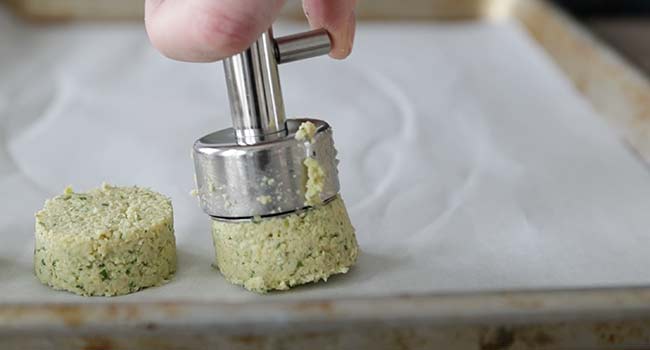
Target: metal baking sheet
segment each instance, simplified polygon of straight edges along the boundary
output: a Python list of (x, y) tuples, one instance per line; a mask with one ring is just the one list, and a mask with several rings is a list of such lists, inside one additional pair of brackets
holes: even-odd
[[(197, 298), (163, 296), (153, 289), (140, 293), (137, 299), (95, 300), (91, 302), (52, 292), (39, 303), (37, 298), (29, 299), (29, 294), (8, 297), (0, 310), (0, 345), (9, 349), (49, 345), (64, 348), (158, 348), (163, 345), (173, 348), (219, 345), (231, 348), (299, 348), (337, 344), (343, 347), (373, 346), (377, 348), (390, 348), (400, 345), (406, 348), (425, 348), (432, 345), (463, 348), (539, 347), (544, 348), (630, 346), (642, 344), (648, 339), (645, 327), (650, 293), (643, 288), (622, 288), (611, 282), (608, 288), (599, 289), (594, 286), (583, 290), (547, 290), (551, 284), (543, 285), (545, 291), (491, 291), (481, 284), (428, 293), (406, 285), (400, 293), (351, 293), (345, 284), (355, 277), (336, 279), (333, 285), (300, 289), (295, 293), (260, 298), (232, 288), (229, 297), (215, 298), (206, 290), (197, 291)], [(605, 117), (611, 128), (621, 135), (641, 157), (647, 154), (644, 120), (647, 116), (648, 84), (640, 75), (556, 10), (538, 1), (515, 1), (505, 8), (502, 2), (490, 13), (495, 21), (517, 21), (523, 24), (546, 52), (572, 81), (598, 116)], [(193, 90), (189, 83), (184, 98), (199, 104), (206, 92)], [(186, 254), (185, 264), (202, 267), (206, 262)], [(632, 272), (628, 277), (622, 276), (619, 285), (632, 284), (636, 277)], [(353, 217), (357, 193), (350, 189)], [(198, 107), (185, 113), (202, 113)], [(368, 259), (359, 264), (376, 264)], [(208, 125), (197, 125), (195, 129), (205, 129)], [(360, 268), (357, 277), (368, 270)], [(319, 295), (320, 288), (330, 295)], [(82, 92), (72, 91), (80, 97), (84, 96)], [(303, 105), (301, 112), (311, 112)], [(367, 112), (367, 105), (358, 109)], [(366, 259), (377, 258), (369, 253)], [(389, 272), (391, 264), (383, 266)]]

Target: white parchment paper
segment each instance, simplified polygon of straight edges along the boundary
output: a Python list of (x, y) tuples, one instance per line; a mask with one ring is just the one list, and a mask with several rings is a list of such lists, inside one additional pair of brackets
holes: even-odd
[[(365, 24), (360, 26), (354, 55), (343, 63), (324, 58), (282, 66), (281, 71), (288, 115), (321, 117), (333, 125), (341, 162), (342, 192), (354, 223), (363, 253), (351, 273), (319, 284), (261, 297), (227, 283), (211, 266), (213, 255), (208, 219), (191, 196), (193, 168), (189, 155), (194, 139), (230, 124), (223, 73), (219, 64), (186, 64), (165, 59), (149, 46), (141, 24), (92, 24), (52, 26), (27, 26), (0, 13), (0, 302), (82, 302), (186, 300), (221, 300), (236, 302), (264, 298), (323, 298), (498, 289), (584, 287), (650, 283), (650, 177), (645, 167), (590, 107), (517, 23)], [(41, 286), (32, 273), (33, 215), (47, 198), (59, 193), (68, 183), (83, 191), (105, 180), (114, 184), (147, 186), (173, 198), (179, 259), (179, 271), (171, 284), (118, 298), (83, 298)], [(280, 25), (280, 34), (298, 30), (295, 26)]]

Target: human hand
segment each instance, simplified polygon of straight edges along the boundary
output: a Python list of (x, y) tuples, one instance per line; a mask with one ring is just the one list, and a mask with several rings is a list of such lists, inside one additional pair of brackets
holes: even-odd
[[(201, 62), (216, 61), (244, 51), (265, 31), (273, 24), (286, 0), (146, 0), (145, 9), (145, 22), (148, 35), (154, 46), (168, 57), (182, 61)], [(326, 28), (330, 34), (333, 42), (330, 56), (339, 59), (347, 57), (352, 50), (355, 28), (354, 8), (357, 0), (303, 0), (304, 11), (312, 28)]]

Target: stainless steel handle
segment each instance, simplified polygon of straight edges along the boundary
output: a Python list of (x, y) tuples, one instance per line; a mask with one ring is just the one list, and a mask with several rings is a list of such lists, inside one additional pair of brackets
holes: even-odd
[(240, 144), (254, 144), (274, 139), (283, 135), (285, 130), (285, 113), (277, 64), (285, 63), (326, 54), (330, 51), (331, 45), (329, 34), (323, 29), (306, 32), (275, 39), (271, 28), (269, 29), (247, 50), (224, 60), (224, 67), (232, 116), (232, 121), (237, 139)]
[(328, 54), (331, 50), (331, 40), (328, 32), (324, 29), (318, 29), (310, 31), (282, 37), (276, 39), (277, 51), (277, 61), (281, 64)]
[(271, 28), (269, 29), (247, 50), (224, 60), (225, 75), (231, 109), (233, 126), (238, 140), (244, 144), (253, 144), (271, 138), (276, 134), (284, 130), (285, 113), (277, 67), (275, 44)]

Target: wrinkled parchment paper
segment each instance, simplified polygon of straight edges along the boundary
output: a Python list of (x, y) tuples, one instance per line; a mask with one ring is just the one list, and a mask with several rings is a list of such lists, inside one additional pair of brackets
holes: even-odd
[[(332, 123), (340, 156), (342, 189), (363, 251), (357, 266), (348, 274), (324, 283), (261, 297), (229, 284), (211, 266), (213, 255), (208, 220), (189, 193), (193, 185), (193, 166), (189, 156), (194, 139), (230, 124), (221, 64), (189, 64), (167, 60), (150, 47), (141, 24), (71, 24), (55, 26), (28, 26), (0, 14), (0, 302), (104, 302), (109, 301), (214, 300), (238, 302), (254, 299), (322, 298), (503, 289), (605, 286), (650, 283), (650, 177), (645, 167), (582, 98), (517, 23), (361, 24), (353, 57), (342, 62), (321, 58), (280, 67), (288, 115), (320, 117)], [(45, 199), (61, 192), (68, 183), (81, 191), (98, 185), (105, 180), (113, 184), (146, 186), (171, 196), (174, 203), (179, 261), (178, 273), (170, 284), (119, 298), (83, 298), (40, 285), (32, 273), (33, 216)], [(287, 33), (302, 29), (285, 23), (275, 31)]]

